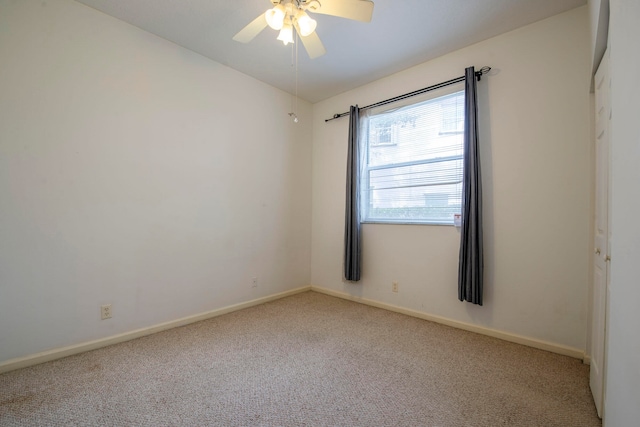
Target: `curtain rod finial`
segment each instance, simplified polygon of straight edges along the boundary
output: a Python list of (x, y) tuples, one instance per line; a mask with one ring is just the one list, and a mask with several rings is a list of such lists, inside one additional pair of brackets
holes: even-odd
[(487, 74), (491, 69), (491, 67), (485, 66), (480, 69), (480, 70), (475, 72), (475, 74), (478, 82), (479, 81), (480, 81), (483, 74)]

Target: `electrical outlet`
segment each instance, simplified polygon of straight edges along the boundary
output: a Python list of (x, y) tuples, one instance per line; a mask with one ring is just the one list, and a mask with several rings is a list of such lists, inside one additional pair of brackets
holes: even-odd
[(101, 320), (104, 320), (112, 318), (112, 308), (111, 304), (104, 304), (106, 305), (101, 305)]
[(392, 292), (397, 293), (398, 291), (399, 286), (398, 282), (394, 281), (392, 283)]
[(253, 277), (252, 280), (252, 286), (253, 288), (257, 288), (258, 286), (258, 281), (257, 277)]

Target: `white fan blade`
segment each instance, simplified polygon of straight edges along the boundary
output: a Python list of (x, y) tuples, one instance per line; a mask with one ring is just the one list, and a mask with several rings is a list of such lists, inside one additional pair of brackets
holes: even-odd
[(321, 6), (315, 10), (312, 3), (307, 10), (311, 12), (335, 16), (363, 22), (370, 22), (372, 17), (374, 4), (372, 1), (366, 0), (322, 0), (320, 2)]
[(261, 14), (254, 20), (245, 27), (233, 37), (233, 40), (243, 43), (248, 43), (252, 40), (268, 25), (264, 14)]
[(309, 35), (305, 37), (300, 36), (300, 31), (296, 23), (295, 27), (300, 39), (306, 50), (310, 58), (313, 59), (323, 55), (327, 52), (319, 37), (315, 31)]

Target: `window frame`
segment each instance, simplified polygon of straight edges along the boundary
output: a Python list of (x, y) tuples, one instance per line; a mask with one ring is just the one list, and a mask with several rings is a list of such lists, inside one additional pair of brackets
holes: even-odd
[[(389, 107), (375, 109), (362, 116), (360, 120), (366, 120), (366, 124), (361, 121), (361, 141), (360, 172), (361, 198), (360, 203), (361, 223), (366, 224), (426, 225), (453, 226), (456, 213), (452, 213), (450, 220), (417, 218), (396, 218), (374, 217), (370, 215), (372, 208), (370, 202), (371, 172), (396, 168), (440, 163), (450, 161), (464, 161), (464, 140), (460, 142), (460, 154), (394, 163), (390, 163), (379, 165), (369, 166), (370, 148), (376, 148), (382, 146), (396, 146), (396, 130), (399, 124), (393, 123), (387, 126), (392, 127), (392, 142), (380, 144), (369, 141), (369, 120), (377, 115), (394, 110), (424, 103), (460, 93), (464, 96), (464, 83), (453, 85), (430, 92), (409, 100), (404, 100)], [(440, 130), (439, 135), (446, 136), (465, 133), (463, 131), (456, 131)], [(434, 185), (456, 185), (462, 183), (462, 175), (459, 180), (448, 182), (439, 182)], [(423, 187), (427, 185), (416, 185), (412, 187)], [(460, 200), (460, 210), (462, 206), (462, 194)], [(463, 130), (465, 119), (463, 110)], [(439, 120), (443, 121), (446, 117), (442, 116)], [(441, 124), (441, 130), (445, 126)]]

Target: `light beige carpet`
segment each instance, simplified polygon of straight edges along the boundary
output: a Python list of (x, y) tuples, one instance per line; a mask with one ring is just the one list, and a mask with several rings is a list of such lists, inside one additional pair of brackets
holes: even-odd
[(600, 426), (588, 386), (588, 366), (574, 359), (312, 292), (307, 292), (223, 316), (80, 355), (0, 375), (0, 426), (451, 426)]

